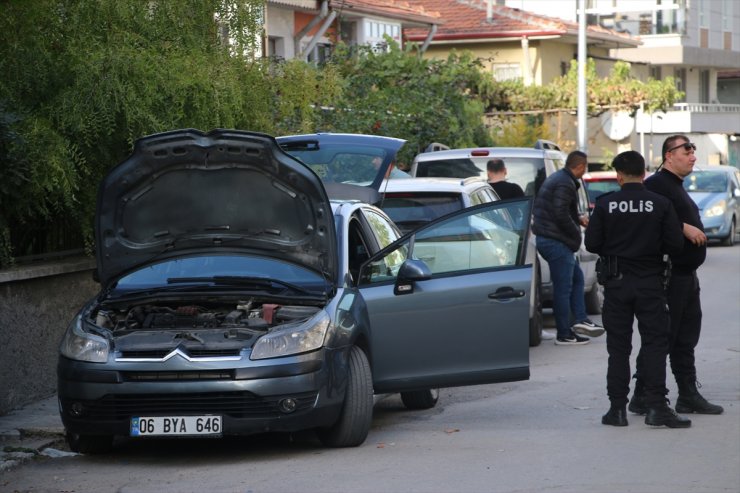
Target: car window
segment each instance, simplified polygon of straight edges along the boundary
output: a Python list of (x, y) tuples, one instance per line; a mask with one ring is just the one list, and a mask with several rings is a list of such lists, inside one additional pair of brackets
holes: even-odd
[(394, 281), (400, 267), (398, 262), (410, 257), (424, 261), (431, 271), (433, 276), (456, 272), (518, 265), (523, 261), (528, 231), (527, 221), (516, 221), (514, 217), (529, 217), (531, 202), (522, 200), (501, 205), (498, 201), (471, 208), (423, 228), (400, 243), (396, 249), (383, 253), (378, 259), (373, 259), (364, 267), (360, 283), (365, 284)]
[[(392, 224), (383, 217), (372, 210), (366, 209), (364, 214), (376, 240), (380, 249), (384, 248), (391, 244), (399, 238), (399, 234)], [(385, 255), (378, 266), (378, 273), (383, 276), (392, 278), (396, 275), (402, 263), (408, 258), (407, 251), (407, 247), (403, 246)]]
[(471, 205), (478, 205), (484, 203), (493, 202), (497, 199), (492, 189), (487, 187), (483, 187), (476, 190), (470, 195)]
[(168, 279), (175, 278), (201, 278), (217, 276), (246, 277), (261, 277), (278, 279), (307, 287), (314, 286), (324, 287), (325, 282), (319, 274), (294, 264), (277, 260), (253, 256), (221, 255), (211, 255), (209, 256), (195, 256), (186, 258), (169, 260), (154, 264), (148, 265), (121, 278), (116, 285), (114, 292), (168, 286)]
[[(464, 178), (472, 176), (487, 178), (486, 167), (488, 160), (494, 157), (503, 159), (507, 168), (507, 181), (515, 183), (521, 187), (527, 196), (534, 196), (546, 177), (545, 163), (543, 157), (510, 157), (495, 155), (457, 159), (443, 158), (436, 160), (426, 160), (417, 162), (416, 177), (449, 177)], [(555, 167), (562, 167), (562, 163), (558, 163), (554, 161)]]
[(586, 181), (585, 184), (587, 193), (590, 203), (595, 203), (597, 198), (605, 193), (619, 191), (620, 187), (619, 183), (615, 180), (606, 180)]
[(683, 186), (688, 192), (709, 193), (719, 193), (727, 191), (727, 175), (722, 172), (700, 171), (695, 171), (685, 178), (684, 177)]
[(396, 224), (403, 229), (405, 225), (413, 225), (417, 226), (463, 208), (462, 196), (458, 193), (387, 193), (382, 203), (381, 207)]

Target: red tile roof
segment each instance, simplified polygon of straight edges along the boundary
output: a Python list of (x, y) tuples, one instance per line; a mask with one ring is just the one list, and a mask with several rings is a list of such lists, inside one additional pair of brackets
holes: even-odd
[[(434, 37), (434, 41), (450, 40), (510, 38), (527, 36), (578, 35), (578, 23), (531, 13), (499, 5), (492, 5), (493, 16), (490, 22), (486, 19), (487, 7), (485, 0), (405, 0), (411, 5), (438, 12), (445, 21)], [(598, 40), (637, 46), (641, 43), (628, 35), (598, 26), (588, 26), (587, 34), (589, 41)], [(427, 31), (420, 29), (405, 29), (404, 36), (411, 41), (422, 41), (427, 37)]]
[[(403, 21), (410, 21), (417, 24), (440, 24), (444, 22), (438, 12), (430, 12), (421, 5), (412, 4), (406, 0), (330, 0), (330, 8), (335, 11), (349, 13), (354, 13), (364, 15), (368, 14), (387, 17)], [(418, 29), (425, 32), (428, 30), (422, 29)]]

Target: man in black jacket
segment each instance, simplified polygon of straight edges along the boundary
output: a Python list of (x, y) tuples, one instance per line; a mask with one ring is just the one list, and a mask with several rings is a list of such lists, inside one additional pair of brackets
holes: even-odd
[[(676, 410), (680, 413), (721, 414), (724, 408), (707, 401), (698, 391), (694, 351), (700, 336), (702, 315), (700, 299), (700, 289), (696, 269), (705, 261), (707, 237), (704, 233), (698, 208), (683, 187), (683, 179), (691, 173), (696, 160), (695, 153), (696, 146), (684, 135), (672, 135), (663, 142), (661, 169), (645, 181), (646, 188), (666, 197), (671, 201), (683, 228), (684, 244), (682, 252), (671, 256), (672, 268), (667, 294), (671, 323), (671, 338), (669, 352), (671, 368), (677, 383), (679, 395), (676, 404)], [(636, 365), (636, 386), (628, 410), (637, 414), (644, 414), (646, 409), (642, 372), (644, 356), (641, 351), (638, 355)]]
[(612, 163), (622, 190), (602, 195), (598, 198), (585, 235), (586, 249), (600, 255), (599, 280), (604, 286), (603, 320), (606, 331), (608, 355), (607, 392), (612, 406), (602, 420), (604, 425), (627, 426), (626, 409), (628, 400), (633, 327), (634, 317), (638, 320), (643, 364), (641, 372), (647, 410), (646, 424), (674, 428), (683, 428), (691, 426), (691, 421), (676, 414), (666, 403), (666, 360), (669, 346), (670, 324), (663, 281), (665, 269), (663, 255), (680, 253), (683, 247), (682, 229), (672, 205), (665, 197), (646, 190), (642, 182), (645, 174), (645, 159), (636, 151), (626, 151), (616, 156)]
[(556, 323), (557, 333), (555, 345), (579, 345), (589, 343), (589, 339), (578, 335), (578, 333), (594, 337), (603, 335), (604, 329), (587, 318), (584, 297), (584, 275), (577, 261), (576, 254), (581, 244), (581, 226), (587, 226), (588, 218), (579, 216), (577, 191), (580, 186), (580, 179), (587, 170), (587, 155), (580, 151), (573, 151), (567, 156), (565, 168), (557, 171), (546, 179), (537, 193), (533, 210), (533, 231), (536, 236), (536, 244), (538, 252), (548, 262), (553, 290), (553, 310)]

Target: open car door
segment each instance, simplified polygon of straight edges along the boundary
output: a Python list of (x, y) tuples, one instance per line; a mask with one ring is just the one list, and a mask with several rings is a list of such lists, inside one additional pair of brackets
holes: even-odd
[(529, 307), (532, 284), (534, 254), (528, 241), (532, 200), (528, 198), (514, 201), (494, 202), (469, 208), (441, 218), (393, 243), (368, 260), (361, 269), (357, 285), (368, 307), (371, 328), (370, 355), (375, 392), (380, 393), (522, 380), (529, 379)]

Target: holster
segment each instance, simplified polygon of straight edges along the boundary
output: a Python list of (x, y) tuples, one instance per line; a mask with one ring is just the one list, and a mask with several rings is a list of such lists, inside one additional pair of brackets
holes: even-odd
[(609, 279), (621, 277), (620, 276), (618, 265), (618, 260), (616, 256), (600, 256), (596, 263), (597, 283), (604, 285)]

